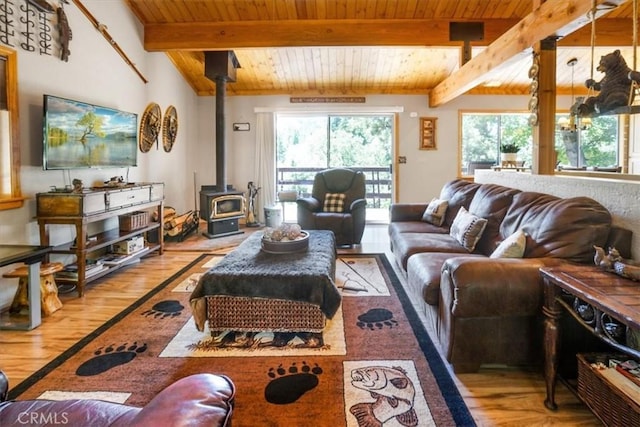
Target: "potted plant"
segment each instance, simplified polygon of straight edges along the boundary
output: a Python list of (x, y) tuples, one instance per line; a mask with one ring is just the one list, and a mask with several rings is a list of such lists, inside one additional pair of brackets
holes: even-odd
[(517, 144), (513, 143), (504, 143), (500, 145), (501, 159), (504, 162), (516, 162), (517, 158), (517, 154), (520, 148)]

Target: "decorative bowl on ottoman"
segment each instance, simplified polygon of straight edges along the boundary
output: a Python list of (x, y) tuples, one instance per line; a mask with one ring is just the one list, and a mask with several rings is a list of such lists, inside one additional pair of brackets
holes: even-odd
[(264, 233), (261, 242), (261, 248), (264, 252), (278, 254), (301, 252), (308, 250), (309, 238), (309, 233), (302, 230), (298, 224), (292, 224), (284, 223), (277, 228), (267, 228)]

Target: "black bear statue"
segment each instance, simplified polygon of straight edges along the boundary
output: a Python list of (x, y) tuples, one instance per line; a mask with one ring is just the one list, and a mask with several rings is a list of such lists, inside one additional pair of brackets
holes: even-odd
[(582, 104), (582, 98), (578, 98), (578, 104), (571, 109), (577, 111), (579, 117), (589, 117), (609, 112), (617, 108), (630, 105), (634, 99), (635, 91), (631, 89), (632, 84), (640, 82), (640, 72), (635, 71), (630, 68), (621, 54), (619, 49), (602, 56), (596, 69), (600, 72), (605, 73), (603, 79), (598, 82), (591, 78), (586, 80), (585, 84), (587, 88), (600, 92), (597, 95), (588, 97)]

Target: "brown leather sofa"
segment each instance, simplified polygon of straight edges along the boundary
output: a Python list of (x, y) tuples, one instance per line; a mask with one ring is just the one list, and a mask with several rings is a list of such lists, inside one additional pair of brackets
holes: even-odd
[(102, 426), (121, 426), (125, 427), (136, 426), (231, 426), (231, 419), (235, 395), (235, 387), (231, 380), (225, 376), (209, 374), (196, 374), (180, 379), (167, 387), (142, 408), (98, 400), (81, 400), (77, 399), (60, 401), (42, 400), (26, 400), (6, 401), (8, 382), (6, 376), (0, 370), (0, 423), (3, 427), (12, 426), (33, 426), (56, 425), (101, 427)]
[[(410, 293), (422, 302), (428, 328), (434, 332), (445, 356), (456, 372), (476, 372), (482, 364), (520, 365), (541, 363), (542, 317), (543, 289), (538, 268), (565, 262), (593, 264), (594, 246), (618, 248), (625, 257), (630, 257), (631, 231), (611, 226), (611, 215), (601, 204), (589, 198), (579, 197), (562, 199), (548, 194), (528, 192), (493, 184), (483, 184), (457, 179), (445, 184), (438, 198), (449, 202), (442, 226), (423, 221), (423, 214), (429, 203), (392, 204), (389, 231), (391, 248), (397, 263), (405, 273)], [(487, 224), (473, 252), (468, 252), (449, 232), (454, 219), (462, 207), (478, 217), (487, 219)], [(518, 230), (526, 232), (526, 246), (522, 258), (489, 258), (498, 244)]]

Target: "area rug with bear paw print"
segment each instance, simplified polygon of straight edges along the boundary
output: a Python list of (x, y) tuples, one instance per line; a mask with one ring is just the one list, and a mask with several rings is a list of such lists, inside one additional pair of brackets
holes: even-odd
[(98, 398), (142, 407), (165, 387), (182, 377), (203, 372), (228, 375), (237, 387), (233, 426), (471, 426), (475, 424), (446, 366), (427, 333), (385, 254), (340, 255), (336, 262), (336, 285), (343, 295), (341, 309), (328, 323), (321, 334), (252, 332), (221, 331), (215, 334), (196, 330), (189, 306), (189, 296), (200, 275), (217, 262), (223, 255), (204, 254), (158, 286), (142, 298), (11, 390), (10, 397), (17, 400), (39, 398), (57, 399), (80, 398)]

